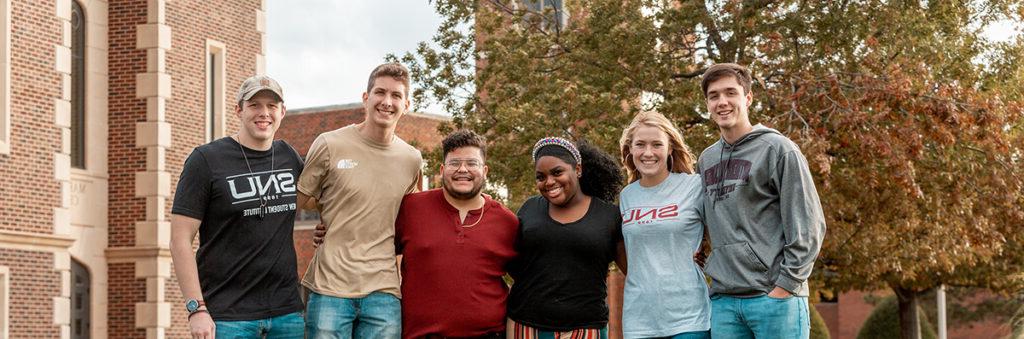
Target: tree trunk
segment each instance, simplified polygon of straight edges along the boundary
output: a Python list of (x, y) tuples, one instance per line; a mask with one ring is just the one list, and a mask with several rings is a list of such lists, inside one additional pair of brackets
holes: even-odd
[(918, 304), (918, 292), (898, 287), (893, 288), (898, 298), (899, 310), (899, 319), (901, 339), (921, 339), (921, 326), (919, 321)]

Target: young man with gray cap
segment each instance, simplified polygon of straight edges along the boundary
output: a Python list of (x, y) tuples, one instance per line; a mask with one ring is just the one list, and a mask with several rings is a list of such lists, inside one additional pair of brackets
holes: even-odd
[[(297, 152), (284, 141), (274, 141), (274, 136), (285, 114), (282, 91), (277, 82), (266, 76), (255, 76), (244, 81), (239, 89), (235, 113), (241, 124), (236, 134), (196, 147), (186, 161), (175, 194), (171, 219), (171, 253), (188, 316), (192, 338), (302, 338), (304, 326), (292, 235), (296, 206), (296, 181), (303, 168), (303, 163)], [(192, 244), (197, 232), (200, 237), (198, 250), (193, 257)]]

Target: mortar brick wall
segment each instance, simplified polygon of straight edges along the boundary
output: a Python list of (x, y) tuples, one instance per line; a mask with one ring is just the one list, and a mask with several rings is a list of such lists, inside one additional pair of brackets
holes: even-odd
[(11, 338), (52, 338), (59, 337), (59, 328), (53, 324), (53, 298), (60, 294), (60, 278), (59, 274), (53, 267), (54, 258), (52, 253), (14, 250), (10, 249), (0, 249), (0, 266), (7, 266), (10, 270), (10, 297), (9, 334)]
[(54, 100), (61, 95), (60, 74), (55, 71), (55, 58), (54, 45), (62, 42), (61, 24), (56, 15), (54, 1), (13, 0), (11, 6), (11, 106), (11, 154), (0, 154), (0, 173), (5, 179), (0, 182), (0, 213), (0, 230), (40, 233), (53, 233), (53, 208), (60, 206), (60, 185), (54, 178), (54, 154), (61, 149), (61, 132), (55, 125), (55, 109)]
[[(57, 17), (55, 0), (12, 0), (11, 5), (11, 31), (10, 106), (11, 148), (9, 154), (0, 154), (0, 199), (0, 230), (40, 234), (52, 234), (55, 208), (61, 205), (60, 185), (55, 179), (54, 154), (61, 151), (62, 138), (60, 129), (55, 125), (55, 100), (61, 96), (61, 75), (55, 69), (56, 62), (55, 45), (62, 43), (62, 24)], [(9, 336), (13, 338), (59, 338), (60, 330), (54, 323), (54, 298), (60, 295), (61, 274), (54, 270), (54, 253), (0, 248), (0, 265), (9, 268)]]
[[(312, 142), (319, 134), (363, 121), (365, 113), (362, 103), (351, 103), (347, 104), (297, 109), (289, 109), (276, 135), (276, 139), (283, 139), (293, 146), (304, 157)], [(425, 152), (440, 144), (444, 136), (439, 134), (437, 128), (442, 123), (450, 121), (449, 117), (440, 115), (417, 113), (408, 113), (400, 119), (396, 129), (396, 134), (405, 141), (414, 145), (422, 151)]]
[[(136, 74), (146, 72), (146, 51), (136, 49), (136, 37), (137, 25), (146, 23), (147, 4), (145, 0), (129, 1), (111, 1), (108, 8), (108, 70), (109, 74), (108, 121), (108, 246), (113, 248), (134, 246), (134, 223), (144, 219), (145, 199), (135, 197), (135, 173), (145, 170), (145, 150), (135, 148), (135, 122), (145, 121), (146, 105), (144, 100), (136, 98)], [(144, 338), (145, 331), (135, 328), (135, 303), (145, 301), (145, 282), (135, 278), (134, 263), (109, 263), (108, 268), (108, 338)]]

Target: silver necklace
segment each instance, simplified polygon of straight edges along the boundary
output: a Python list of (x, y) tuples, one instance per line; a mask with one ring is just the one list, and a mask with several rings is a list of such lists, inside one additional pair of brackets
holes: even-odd
[[(263, 220), (265, 216), (267, 203), (267, 199), (263, 193), (258, 191), (259, 190), (258, 186), (253, 188), (257, 190), (260, 200), (260, 205), (259, 210), (257, 216), (259, 220)], [(234, 137), (238, 143), (245, 162), (250, 173), (250, 177), (255, 177), (250, 164), (248, 160), (244, 149), (237, 134)], [(273, 175), (274, 163), (274, 153), (273, 141), (271, 147), (272, 160), (270, 170), (271, 175)]]

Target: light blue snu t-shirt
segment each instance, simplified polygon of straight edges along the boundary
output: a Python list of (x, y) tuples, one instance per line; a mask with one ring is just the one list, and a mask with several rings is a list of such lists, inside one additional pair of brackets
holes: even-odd
[(685, 332), (710, 330), (710, 305), (708, 288), (703, 273), (693, 261), (693, 255), (697, 250), (703, 237), (703, 225), (698, 213), (702, 200), (702, 188), (700, 175), (671, 173), (663, 182), (653, 187), (642, 187), (637, 180), (625, 187), (620, 196), (620, 208), (623, 219), (622, 228), (628, 259), (628, 269), (624, 293), (623, 332), (625, 338), (670, 336)]

